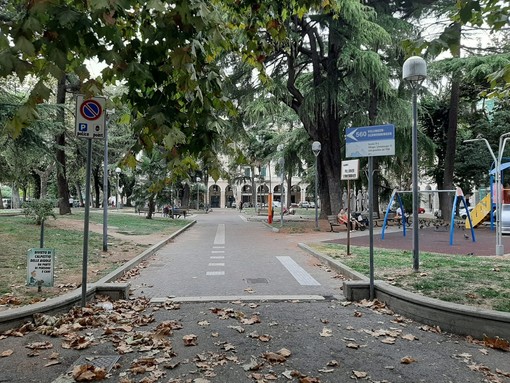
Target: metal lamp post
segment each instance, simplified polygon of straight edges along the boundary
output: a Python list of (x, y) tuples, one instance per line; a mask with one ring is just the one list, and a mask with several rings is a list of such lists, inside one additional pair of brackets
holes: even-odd
[(197, 199), (196, 208), (198, 212), (199, 209), (199, 182), (201, 181), (200, 177), (198, 177), (196, 178), (197, 184)]
[(403, 65), (403, 79), (408, 81), (412, 89), (413, 97), (413, 118), (412, 141), (412, 179), (413, 221), (413, 268), (416, 273), (419, 269), (419, 222), (418, 212), (419, 208), (418, 179), (418, 165), (417, 120), (417, 93), (420, 86), (427, 76), (427, 64), (423, 58), (416, 56), (412, 56), (405, 61)]
[(498, 156), (495, 155), (487, 139), (483, 138), (479, 138), (464, 140), (465, 143), (469, 142), (484, 141), (493, 159), (495, 166), (495, 177), (496, 189), (495, 193), (496, 201), (496, 247), (495, 251), (497, 256), (501, 256), (504, 255), (504, 245), (502, 241), (502, 226), (501, 222), (502, 216), (501, 169), (501, 163), (505, 145), (510, 136), (510, 132), (501, 135), (499, 141)]
[(280, 162), (281, 170), (281, 196), (280, 200), (281, 206), (281, 226), (283, 226), (284, 206), (283, 208), (284, 190), (284, 167), (285, 163), (283, 150), (285, 145), (281, 144), (280, 143), (277, 147), (278, 152), (282, 153), (281, 154)]
[(116, 208), (118, 211), (119, 207), (119, 183), (120, 175), (122, 171), (120, 167), (117, 167), (115, 170), (116, 176), (117, 174), (116, 185)]
[(320, 154), (321, 148), (321, 143), (315, 140), (312, 144), (312, 152), (314, 153), (315, 159), (315, 193), (314, 197), (315, 207), (315, 229), (317, 230), (319, 229), (318, 218), (318, 202), (317, 198), (318, 190), (318, 155)]

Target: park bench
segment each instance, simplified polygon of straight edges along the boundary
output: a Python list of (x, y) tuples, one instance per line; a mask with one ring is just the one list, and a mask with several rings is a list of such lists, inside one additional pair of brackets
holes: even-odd
[(189, 213), (189, 211), (187, 209), (183, 208), (173, 208), (172, 210), (171, 208), (169, 215), (172, 219), (177, 218), (181, 218), (182, 215), (184, 219), (185, 218)]
[(329, 231), (333, 232), (335, 226), (339, 226), (340, 227), (345, 226), (345, 224), (342, 224), (338, 223), (337, 219), (337, 215), (328, 215), (327, 218), (331, 228), (331, 230)]

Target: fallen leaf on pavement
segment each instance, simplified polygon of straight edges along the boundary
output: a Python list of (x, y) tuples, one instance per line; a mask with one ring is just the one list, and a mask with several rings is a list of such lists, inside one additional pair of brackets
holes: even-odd
[(49, 349), (53, 348), (53, 344), (49, 342), (33, 342), (35, 343), (31, 343), (25, 346), (27, 348), (35, 350), (36, 349), (42, 350), (43, 349)]
[(355, 349), (359, 349), (360, 345), (356, 343), (348, 343), (347, 346), (349, 348)]
[(320, 380), (318, 378), (305, 376), (299, 379), (299, 383), (320, 383)]
[(3, 351), (0, 355), (0, 357), (7, 357), (13, 354), (14, 351), (11, 349), (10, 349)]
[(321, 337), (331, 337), (332, 335), (332, 330), (325, 327), (324, 327), (321, 333), (320, 334)]
[(62, 361), (58, 360), (54, 359), (56, 360), (52, 360), (45, 364), (44, 367), (48, 367), (54, 365), (60, 364), (61, 362)]
[(232, 325), (229, 326), (227, 327), (235, 330), (239, 332), (240, 333), (244, 333), (245, 331), (245, 329), (243, 327), (239, 326), (230, 326)]
[(89, 381), (100, 380), (105, 379), (106, 375), (106, 369), (100, 368), (90, 365), (78, 365), (73, 368), (72, 376), (77, 382), (85, 381)]
[(425, 325), (420, 327), (421, 330), (436, 333), (441, 333), (441, 330), (439, 326), (433, 326)]
[(257, 315), (253, 315), (250, 319), (246, 319), (246, 318), (241, 319), (241, 323), (246, 325), (250, 325), (258, 323), (260, 323), (260, 317)]
[(332, 360), (328, 362), (327, 365), (327, 366), (334, 367), (338, 366), (339, 364), (340, 363), (336, 360)]
[(353, 374), (355, 378), (366, 378), (368, 374), (366, 372), (353, 370)]
[(271, 340), (271, 336), (267, 334), (264, 334), (258, 337), (259, 341), (264, 342), (269, 342)]
[(499, 369), (496, 369), (496, 373), (502, 375), (506, 377), (510, 377), (510, 372), (506, 372)]
[(187, 346), (196, 346), (197, 344), (197, 336), (193, 334), (191, 334), (183, 336), (184, 345)]
[(407, 335), (402, 335), (401, 338), (407, 340), (411, 341), (419, 339), (417, 337), (411, 334), (405, 334)]
[(486, 336), (484, 338), (484, 343), (486, 347), (488, 347), (504, 351), (510, 351), (510, 342), (509, 342), (504, 339), (498, 337), (490, 338)]
[(396, 339), (391, 337), (387, 337), (380, 341), (383, 343), (392, 345), (395, 344)]
[(262, 355), (262, 357), (271, 363), (283, 363), (286, 361), (286, 357), (282, 355), (272, 352), (267, 352)]
[(262, 365), (258, 362), (256, 357), (255, 356), (251, 356), (251, 358), (250, 362), (247, 363), (242, 366), (242, 368), (246, 371), (255, 371), (260, 369)]
[(413, 358), (409, 356), (407, 356), (402, 358), (401, 359), (401, 363), (404, 364), (410, 364), (417, 361)]
[(278, 349), (277, 353), (285, 357), (286, 358), (290, 356), (291, 355), (291, 351), (285, 348), (283, 348), (279, 350)]

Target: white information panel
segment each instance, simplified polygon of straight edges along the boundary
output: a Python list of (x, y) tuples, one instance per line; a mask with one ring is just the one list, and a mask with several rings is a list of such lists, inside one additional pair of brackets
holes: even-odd
[(42, 248), (28, 249), (27, 258), (27, 286), (37, 286), (52, 287), (54, 283), (54, 256), (55, 252), (54, 249)]
[(359, 178), (359, 159), (355, 159), (353, 160), (345, 160), (341, 162), (341, 180), (355, 180)]

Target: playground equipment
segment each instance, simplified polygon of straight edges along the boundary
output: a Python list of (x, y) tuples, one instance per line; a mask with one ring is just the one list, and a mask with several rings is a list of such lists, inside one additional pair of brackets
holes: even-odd
[[(489, 173), (490, 177), (490, 192), (476, 205), (471, 213), (473, 227), (477, 227), (486, 220), (489, 220), (491, 229), (494, 230), (495, 226), (495, 214), (490, 214), (495, 211), (497, 207), (495, 186), (495, 179), (496, 169), (492, 169)], [(502, 232), (508, 234), (510, 233), (510, 188), (501, 188), (502, 203), (501, 206), (501, 222)], [(501, 165), (499, 169), (501, 173), (510, 167), (510, 161)], [(467, 229), (471, 228), (470, 223), (466, 218), (465, 226)], [(504, 183), (502, 173), (499, 179), (502, 179), (502, 186)]]
[[(419, 190), (418, 193), (438, 193), (442, 192), (455, 193), (452, 210), (452, 214), (450, 218), (450, 245), (453, 245), (454, 225), (454, 213), (459, 197), (467, 212), (467, 216), (466, 220), (470, 222), (471, 235), (472, 241), (476, 242), (472, 221), (471, 223), (471, 216), (462, 189), (458, 187), (454, 190)], [(412, 191), (404, 191), (395, 189), (392, 194), (386, 210), (383, 222), (381, 238), (384, 240), (385, 231), (391, 207), (396, 197), (399, 205), (403, 213), (402, 218), (403, 236), (406, 236), (407, 219), (402, 201), (400, 195), (406, 193), (412, 193)], [(419, 225), (419, 222), (415, 223)]]

